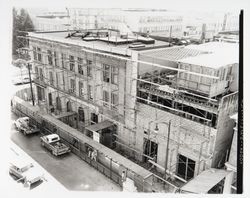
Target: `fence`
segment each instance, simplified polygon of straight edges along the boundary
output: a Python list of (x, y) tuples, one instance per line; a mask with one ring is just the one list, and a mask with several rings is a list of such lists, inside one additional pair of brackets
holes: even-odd
[[(173, 187), (169, 190), (169, 182), (163, 180), (159, 178), (153, 174), (146, 178), (145, 178), (128, 167), (124, 167), (121, 162), (113, 161), (115, 160), (108, 156), (102, 151), (103, 150), (92, 147), (91, 143), (88, 144), (88, 141), (79, 139), (80, 136), (74, 136), (58, 124), (52, 122), (41, 114), (37, 108), (19, 99), (15, 99), (13, 103), (12, 111), (19, 116), (28, 116), (33, 123), (40, 127), (41, 132), (45, 134), (56, 133), (60, 136), (63, 142), (70, 147), (72, 152), (97, 170), (112, 180), (119, 185), (122, 186), (123, 182), (122, 173), (125, 171), (127, 177), (133, 180), (138, 192), (168, 192), (172, 191)], [(97, 151), (97, 155), (94, 159), (89, 153), (90, 149)], [(80, 131), (77, 132), (81, 133)], [(165, 187), (168, 186), (168, 188)]]

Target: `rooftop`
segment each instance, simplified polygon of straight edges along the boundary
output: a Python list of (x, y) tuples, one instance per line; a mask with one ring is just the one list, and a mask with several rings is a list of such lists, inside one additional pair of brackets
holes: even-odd
[(203, 51), (194, 49), (190, 49), (183, 47), (170, 47), (172, 48), (168, 48), (153, 50), (151, 50), (142, 54), (145, 56), (147, 56), (149, 57), (163, 59), (173, 61), (175, 61), (189, 57), (192, 57), (197, 56), (201, 54), (204, 54), (209, 53)]
[(238, 63), (238, 43), (213, 42), (206, 43), (197, 45), (190, 45), (183, 47), (184, 46), (178, 47), (174, 47), (149, 50), (142, 53), (143, 56), (160, 59), (180, 62), (190, 64), (213, 68), (217, 68), (231, 64)]
[[(96, 38), (89, 36), (83, 38), (80, 36), (72, 36), (67, 38), (67, 37), (69, 33), (68, 31), (52, 31), (48, 32), (31, 32), (30, 31), (29, 36), (33, 38), (44, 39), (54, 42), (59, 42), (65, 44), (74, 45), (95, 49), (106, 51), (119, 54), (126, 55), (131, 55), (131, 50), (138, 50), (135, 48), (136, 49), (131, 49), (129, 46), (134, 42), (142, 42), (145, 46), (144, 48), (140, 48), (140, 50), (146, 49), (149, 48), (162, 47), (167, 45), (167, 43), (163, 41), (161, 41), (155, 40), (154, 43), (150, 42), (154, 39), (152, 39), (140, 36), (129, 37), (128, 39), (119, 37), (114, 37), (114, 35), (110, 36), (109, 39), (105, 37), (101, 38)], [(73, 32), (72, 30), (71, 33)]]
[(211, 42), (207, 43), (198, 45), (191, 45), (186, 47), (186, 48), (191, 49), (207, 51), (209, 53), (205, 54), (201, 54), (197, 56), (185, 58), (179, 61), (179, 62), (196, 65), (212, 68), (216, 69), (217, 68), (231, 64), (234, 64), (239, 62), (239, 57), (238, 44), (234, 43), (216, 42)]

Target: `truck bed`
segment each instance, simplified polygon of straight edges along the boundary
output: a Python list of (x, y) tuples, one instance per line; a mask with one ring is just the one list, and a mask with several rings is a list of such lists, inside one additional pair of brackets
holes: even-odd
[(56, 155), (61, 155), (65, 153), (70, 152), (70, 148), (66, 145), (64, 144), (60, 141), (49, 143), (48, 143), (44, 137), (41, 137), (42, 145), (44, 144), (44, 146), (48, 149), (52, 151), (52, 154), (58, 156)]

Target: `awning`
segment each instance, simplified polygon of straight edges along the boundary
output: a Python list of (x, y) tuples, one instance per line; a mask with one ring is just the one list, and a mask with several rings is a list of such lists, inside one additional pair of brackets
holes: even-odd
[(106, 128), (108, 128), (114, 125), (114, 123), (110, 121), (106, 120), (105, 121), (92, 125), (86, 127), (85, 129), (89, 130), (90, 131), (94, 131), (96, 132)]
[(212, 168), (208, 170), (206, 170), (204, 171), (186, 184), (182, 187), (181, 188), (182, 191), (185, 191), (191, 193), (198, 193), (198, 194), (202, 193), (206, 193), (211, 189), (217, 184), (231, 172), (221, 169), (216, 169)]
[(56, 116), (54, 116), (58, 119), (71, 116), (76, 114), (76, 112), (72, 111), (70, 112), (64, 112), (61, 114)]

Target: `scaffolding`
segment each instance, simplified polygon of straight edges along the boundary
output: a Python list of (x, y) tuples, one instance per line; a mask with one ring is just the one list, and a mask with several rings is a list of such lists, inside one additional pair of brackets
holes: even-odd
[[(170, 67), (163, 65), (137, 60), (133, 60), (129, 57), (122, 55), (121, 56), (114, 53), (103, 52), (96, 49), (88, 49), (84, 48), (81, 50), (86, 58), (86, 60), (90, 59), (92, 63), (88, 62), (84, 64), (74, 59), (67, 58), (65, 59), (62, 57), (61, 61), (63, 61), (64, 65), (60, 67), (55, 65), (55, 61), (60, 60), (55, 54), (49, 54), (43, 51), (41, 53), (46, 56), (51, 56), (53, 64), (43, 63), (35, 61), (36, 66), (42, 66), (47, 72), (52, 71), (57, 75), (62, 72), (64, 82), (55, 86), (51, 79), (44, 76), (40, 80), (41, 76), (34, 80), (35, 83), (42, 86), (48, 86), (54, 89), (53, 93), (56, 93), (57, 97), (61, 98), (65, 98), (81, 107), (97, 112), (103, 118), (111, 121), (133, 132), (140, 127), (144, 128), (144, 126), (137, 123), (136, 124), (135, 128), (130, 128), (124, 124), (123, 116), (115, 111), (110, 111), (114, 114), (111, 116), (106, 114), (105, 108), (103, 107), (106, 101), (102, 97), (98, 98), (98, 94), (103, 88), (103, 83), (97, 84), (96, 81), (98, 72), (100, 73), (105, 71), (104, 68), (97, 66), (97, 57), (100, 56), (109, 57), (113, 59), (134, 63), (135, 61), (138, 65), (138, 67), (142, 64), (150, 65), (159, 68), (163, 68), (168, 71), (173, 71), (166, 74), (165, 79), (163, 74), (148, 74), (148, 76), (137, 76), (137, 78), (132, 77), (132, 68), (130, 77), (125, 74), (122, 76), (119, 72), (119, 77), (124, 77), (125, 82), (129, 80), (132, 82), (136, 81), (136, 87), (137, 91), (147, 93), (147, 97), (134, 95), (118, 88), (111, 91), (111, 80), (109, 80), (109, 92), (116, 92), (125, 94), (134, 100), (148, 104), (161, 109), (165, 109), (177, 115), (187, 118), (190, 116), (196, 117), (194, 120), (203, 120), (204, 126), (204, 135), (201, 137), (206, 139), (201, 141), (200, 145), (198, 162), (200, 167), (200, 163), (209, 159), (209, 156), (204, 157), (203, 150), (204, 144), (207, 145), (210, 139), (210, 132), (205, 135), (205, 124), (210, 129), (212, 118), (208, 119), (206, 115), (198, 116), (183, 110), (183, 105), (193, 105), (193, 108), (198, 110), (201, 109), (216, 114), (218, 106), (218, 101), (215, 99), (189, 92), (183, 89), (176, 88), (176, 76), (174, 80), (170, 80), (168, 76), (170, 75), (175, 76), (175, 72), (183, 72), (189, 74), (215, 79), (219, 79), (217, 77), (203, 74), (177, 68)], [(83, 81), (89, 86), (91, 80), (93, 84), (93, 101), (89, 95), (88, 87), (86, 93), (79, 97), (76, 91), (76, 87), (71, 87), (69, 80), (73, 78), (76, 86), (76, 79)], [(123, 113), (127, 112), (134, 114), (138, 109), (128, 107), (126, 104), (118, 104), (116, 105), (122, 109)], [(185, 146), (188, 150), (190, 146), (179, 140), (174, 140), (170, 137), (171, 144), (176, 145), (177, 153), (180, 146)], [(58, 46), (69, 48), (69, 46), (61, 43), (56, 43), (54, 47), (54, 41), (42, 41), (51, 45), (51, 50), (53, 53)], [(135, 149), (134, 148), (119, 141), (118, 135), (117, 138), (116, 143), (133, 151), (145, 156), (145, 154)], [(174, 88), (172, 93), (157, 89), (163, 85), (172, 85)], [(76, 64), (78, 67), (80, 63), (84, 67), (86, 72), (83, 72), (83, 75), (76, 71)], [(167, 105), (163, 105), (159, 103), (159, 96), (171, 102)], [(179, 120), (179, 126), (178, 137), (180, 137), (180, 129), (182, 126), (180, 116)], [(171, 175), (171, 167), (177, 166), (175, 164), (171, 164), (170, 160), (170, 169), (166, 171)], [(90, 67), (92, 68), (92, 76), (88, 76), (88, 72)], [(156, 135), (166, 141), (167, 136)], [(68, 69), (69, 65), (74, 63), (74, 69)], [(156, 95), (157, 99), (152, 101), (152, 95)], [(153, 165), (152, 157), (146, 155)], [(62, 110), (55, 113), (59, 115), (63, 112), (63, 108)], [(187, 128), (185, 134), (191, 133)], [(38, 40), (40, 39), (28, 37), (31, 39)], [(82, 58), (82, 53), (78, 56)], [(149, 134), (154, 133), (149, 130)], [(65, 83), (65, 78), (66, 76), (67, 83)], [(61, 54), (65, 51), (61, 50)], [(68, 53), (66, 57), (70, 57)], [(193, 150), (190, 152), (198, 152)], [(130, 87), (131, 92), (132, 87)]]

